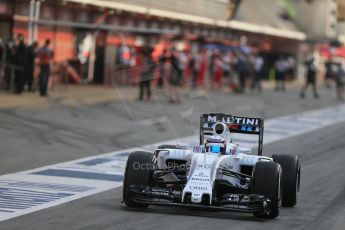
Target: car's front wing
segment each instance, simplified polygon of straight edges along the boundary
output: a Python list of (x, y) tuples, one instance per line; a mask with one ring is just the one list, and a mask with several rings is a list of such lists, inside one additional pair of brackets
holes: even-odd
[(266, 212), (268, 206), (270, 202), (270, 200), (261, 195), (253, 194), (225, 194), (221, 200), (214, 200), (213, 205), (198, 204), (187, 202), (182, 203), (180, 194), (173, 193), (170, 189), (160, 188), (153, 188), (144, 186), (136, 185), (132, 185), (127, 189), (128, 198), (135, 202), (144, 204), (166, 206), (186, 207), (190, 207), (202, 209), (210, 209), (222, 211), (229, 211), (250, 213), (259, 212)]

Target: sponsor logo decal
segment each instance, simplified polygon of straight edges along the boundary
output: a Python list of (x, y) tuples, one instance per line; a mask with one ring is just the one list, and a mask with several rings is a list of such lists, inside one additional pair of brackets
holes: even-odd
[(202, 168), (207, 169), (211, 168), (211, 165), (209, 164), (197, 164), (196, 168), (197, 167), (198, 168)]
[(226, 116), (221, 118), (221, 120), (217, 120), (217, 117), (215, 116), (208, 116), (207, 122), (216, 122), (218, 121), (223, 122), (228, 124), (230, 123), (234, 123), (239, 125), (243, 125), (258, 126), (259, 124), (259, 119), (253, 118), (238, 117)]
[(211, 180), (208, 178), (196, 178), (194, 177), (190, 179), (193, 181), (197, 181), (208, 182)]
[[(221, 122), (228, 123), (232, 123), (234, 122), (233, 117), (229, 116), (225, 117), (222, 117)], [(216, 116), (208, 116), (208, 122), (216, 122), (218, 121)]]
[(207, 189), (207, 187), (199, 186), (194, 186), (192, 185), (188, 187), (192, 190), (202, 191), (206, 191)]

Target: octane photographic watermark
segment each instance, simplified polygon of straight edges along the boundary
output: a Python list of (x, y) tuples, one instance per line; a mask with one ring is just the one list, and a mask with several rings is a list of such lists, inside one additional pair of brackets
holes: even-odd
[[(181, 171), (181, 172), (185, 171), (186, 172), (190, 171), (191, 167), (191, 164), (189, 163), (178, 163), (175, 161), (166, 161), (166, 165), (161, 168), (158, 167), (158, 165), (152, 162), (153, 163), (146, 163), (134, 162), (132, 166), (133, 169), (136, 170), (144, 171), (148, 170), (150, 171), (163, 170), (168, 170), (172, 172)], [(216, 171), (217, 174), (222, 174), (226, 171), (231, 169), (228, 167), (226, 168), (218, 168)], [(213, 165), (197, 165), (196, 167), (212, 168), (215, 166)]]
[[(189, 171), (190, 169), (190, 164), (188, 163), (179, 163), (171, 161), (172, 162), (167, 161), (169, 162), (166, 162), (166, 167), (162, 168), (172, 171)], [(132, 166), (133, 169), (136, 170), (144, 171), (147, 170), (153, 171), (158, 170), (163, 170), (159, 168), (158, 169), (158, 165), (154, 163), (146, 163), (134, 162)]]

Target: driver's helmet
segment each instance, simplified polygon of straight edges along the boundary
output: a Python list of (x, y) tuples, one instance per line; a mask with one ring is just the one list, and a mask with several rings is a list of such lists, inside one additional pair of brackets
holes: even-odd
[(213, 136), (206, 139), (205, 144), (206, 152), (216, 153), (225, 154), (226, 154), (226, 141), (223, 137), (219, 136)]
[(225, 123), (224, 123), (219, 122), (215, 124), (214, 129), (214, 135), (216, 136), (220, 136), (226, 139), (227, 142), (231, 143), (232, 141), (231, 134), (229, 129)]

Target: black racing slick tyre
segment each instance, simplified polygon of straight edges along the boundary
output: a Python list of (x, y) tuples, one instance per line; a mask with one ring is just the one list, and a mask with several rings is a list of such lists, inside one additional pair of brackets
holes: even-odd
[(131, 153), (128, 158), (125, 170), (123, 186), (123, 201), (127, 206), (132, 207), (145, 208), (149, 205), (140, 203), (133, 201), (128, 193), (129, 186), (134, 185), (140, 185), (149, 186), (152, 179), (153, 171), (153, 154), (149, 152), (137, 151)]
[(268, 203), (266, 210), (264, 210), (253, 213), (255, 217), (276, 218), (279, 214), (279, 208), (281, 205), (281, 194), (282, 196), (281, 184), (282, 170), (280, 165), (274, 162), (262, 161), (257, 162), (253, 169), (252, 193), (255, 194), (263, 195), (265, 198), (271, 200)]
[(299, 191), (300, 181), (300, 167), (299, 160), (297, 156), (288, 155), (284, 154), (276, 154), (272, 156), (274, 162), (276, 162), (280, 164), (282, 168), (283, 172), (283, 178), (282, 176), (283, 184), (283, 189), (282, 206), (287, 207), (292, 207), (296, 205), (297, 201), (297, 192)]

